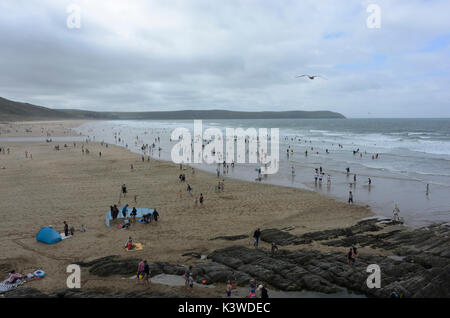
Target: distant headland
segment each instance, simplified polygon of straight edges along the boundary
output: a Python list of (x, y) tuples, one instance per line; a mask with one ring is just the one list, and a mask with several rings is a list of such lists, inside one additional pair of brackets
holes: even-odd
[(346, 117), (339, 113), (328, 111), (272, 111), (250, 112), (222, 110), (193, 110), (171, 111), (133, 112), (101, 112), (71, 109), (54, 109), (10, 100), (0, 97), (0, 121), (24, 121), (39, 120), (74, 119), (86, 119), (90, 120), (94, 119), (117, 120), (150, 120), (155, 119), (159, 120), (204, 119), (285, 119), (289, 118), (308, 119), (343, 119)]

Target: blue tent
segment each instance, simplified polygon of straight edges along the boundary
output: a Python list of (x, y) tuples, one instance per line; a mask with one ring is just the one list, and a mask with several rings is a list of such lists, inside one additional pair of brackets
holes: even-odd
[(62, 240), (62, 238), (60, 234), (54, 229), (50, 227), (43, 227), (38, 233), (36, 237), (36, 240), (44, 243), (50, 244), (54, 244)]

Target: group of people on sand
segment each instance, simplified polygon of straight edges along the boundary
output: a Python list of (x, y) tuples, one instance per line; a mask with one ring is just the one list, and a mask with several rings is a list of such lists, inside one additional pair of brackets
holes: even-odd
[[(135, 223), (137, 215), (137, 211), (136, 207), (133, 207), (128, 218), (127, 214), (128, 216), (128, 209), (129, 205), (125, 204), (122, 210), (122, 216), (124, 219), (124, 223), (121, 228), (128, 228), (131, 226), (131, 222)], [(152, 213), (147, 213), (142, 215), (142, 223), (147, 224), (151, 223), (152, 219), (156, 222), (158, 221), (159, 214), (157, 210), (155, 208)], [(114, 205), (110, 206), (110, 212), (112, 220), (116, 220), (118, 218), (119, 214), (119, 210), (117, 206), (118, 205)]]

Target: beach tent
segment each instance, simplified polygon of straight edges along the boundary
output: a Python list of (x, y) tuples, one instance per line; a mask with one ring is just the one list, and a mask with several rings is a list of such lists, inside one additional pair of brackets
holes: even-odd
[[(142, 208), (136, 208), (137, 211), (136, 218), (141, 218), (144, 216), (142, 215), (152, 214), (153, 216), (154, 209)], [(110, 222), (112, 219), (111, 213), (109, 210), (106, 214), (106, 226), (110, 227)], [(131, 211), (132, 213), (132, 208), (128, 208), (127, 210), (126, 217), (130, 217)], [(122, 210), (119, 210), (119, 214), (117, 217), (117, 219), (123, 219)]]
[(54, 244), (62, 240), (60, 233), (59, 233), (54, 229), (50, 227), (43, 227), (38, 233), (36, 237), (36, 240), (47, 244)]

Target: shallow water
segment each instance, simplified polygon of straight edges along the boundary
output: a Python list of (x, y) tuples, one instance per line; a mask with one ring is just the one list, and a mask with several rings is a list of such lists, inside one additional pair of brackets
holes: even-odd
[(65, 137), (0, 137), (0, 143), (3, 142), (45, 142), (50, 139), (54, 142), (82, 142), (86, 140), (86, 138), (82, 136), (67, 136)]
[[(368, 119), (336, 120), (278, 120), (225, 120), (203, 121), (203, 129), (209, 128), (240, 127), (244, 128), (253, 127), (280, 128), (280, 157), (278, 173), (265, 177), (262, 182), (283, 186), (289, 186), (312, 190), (346, 202), (349, 191), (353, 192), (355, 204), (369, 205), (378, 215), (391, 217), (395, 202), (400, 207), (400, 214), (408, 225), (419, 226), (435, 222), (450, 222), (450, 130), (450, 119), (386, 119), (372, 120)], [(123, 146), (137, 153), (142, 153), (140, 148), (143, 144), (156, 145), (150, 156), (166, 160), (171, 160), (171, 150), (176, 143), (169, 140), (171, 132), (178, 127), (188, 128), (193, 135), (193, 121), (106, 121), (85, 124), (75, 130), (97, 141), (102, 141)], [(226, 176), (249, 181), (255, 181), (257, 164), (236, 164), (235, 169), (230, 168)], [(324, 167), (325, 179), (322, 184), (314, 182), (314, 168)], [(192, 164), (194, 167), (215, 173), (218, 165)], [(292, 149), (295, 154), (287, 157), (286, 149)], [(331, 175), (331, 184), (327, 186), (326, 175)], [(425, 195), (427, 182), (430, 186), (430, 194)], [(379, 153), (379, 159), (371, 159), (374, 153)], [(353, 184), (353, 174), (357, 174), (357, 183)], [(113, 137), (115, 133), (121, 138), (121, 143)], [(358, 148), (362, 156), (352, 153)], [(348, 177), (345, 171), (348, 166), (351, 172)], [(371, 187), (367, 183), (369, 176), (372, 181)], [(157, 136), (161, 138), (161, 142), (154, 142)], [(296, 175), (292, 177), (292, 165)], [(163, 149), (158, 153), (158, 146)]]
[[(317, 292), (301, 291), (287, 291), (269, 290), (269, 297), (272, 298), (365, 298), (365, 295), (359, 295), (350, 293), (346, 291), (341, 292), (333, 294), (326, 294)], [(161, 274), (155, 276), (151, 278), (151, 282), (154, 283), (161, 284), (169, 286), (176, 286), (180, 287), (185, 285), (185, 281), (183, 277), (178, 275)], [(232, 298), (243, 298), (248, 297), (249, 289), (242, 287), (236, 287), (232, 292)], [(204, 285), (195, 283), (193, 288), (214, 288), (217, 286), (211, 285)], [(135, 274), (129, 279), (136, 279)], [(225, 298), (225, 291), (224, 296)]]

